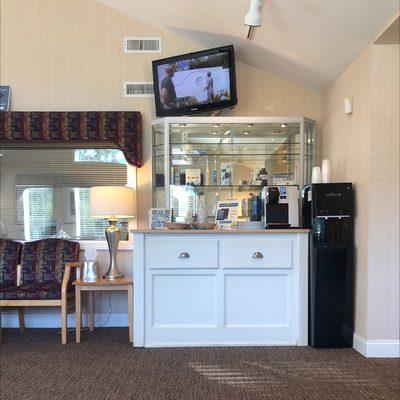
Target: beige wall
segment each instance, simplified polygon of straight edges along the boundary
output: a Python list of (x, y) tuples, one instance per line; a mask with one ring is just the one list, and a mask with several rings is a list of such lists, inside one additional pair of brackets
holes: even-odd
[[(322, 141), (322, 156), (331, 160), (332, 182), (348, 181), (354, 183), (356, 208), (355, 212), (356, 264), (356, 318), (355, 323), (356, 331), (365, 338), (367, 313), (366, 307), (367, 273), (367, 264), (369, 220), (369, 178), (370, 160), (368, 155), (370, 151), (370, 128), (371, 60), (372, 47), (368, 47), (344, 72), (331, 87), (323, 93), (322, 110), (322, 130), (323, 134)], [(354, 111), (351, 117), (344, 116), (343, 98), (347, 96), (353, 96)]]
[(399, 246), (400, 241), (399, 232), (399, 201), (400, 165), (399, 138), (400, 106), (399, 101), (400, 45), (374, 45), (372, 52), (372, 72), (371, 149), (370, 158), (371, 162), (370, 189), (369, 231), (368, 290), (368, 339), (399, 339), (400, 331), (399, 317), (400, 313)]
[[(1, 30), (0, 83), (12, 85), (12, 110), (136, 110), (142, 112), (144, 124), (144, 165), (138, 172), (138, 217), (140, 226), (147, 226), (147, 210), (151, 205), (151, 175), (149, 121), (155, 117), (153, 98), (122, 98), (122, 81), (127, 80), (152, 80), (151, 60), (198, 49), (196, 45), (175, 35), (136, 20), (105, 6), (89, 0), (1, 0)], [(302, 115), (320, 121), (320, 95), (246, 65), (237, 63), (239, 105), (236, 110), (226, 114), (247, 115)], [(122, 50), (123, 36), (161, 36), (163, 40), (163, 54), (132, 55), (125, 55)]]
[[(0, 84), (12, 86), (11, 110), (58, 110), (62, 111), (79, 110), (136, 110), (142, 113), (144, 126), (143, 139), (144, 166), (138, 170), (137, 178), (138, 190), (138, 221), (140, 226), (147, 227), (147, 211), (151, 206), (151, 171), (149, 122), (156, 117), (152, 98), (122, 98), (122, 81), (152, 81), (151, 60), (196, 50), (198, 46), (173, 34), (141, 22), (91, 0), (0, 0)], [(239, 105), (235, 111), (225, 115), (303, 115), (320, 122), (320, 96), (299, 86), (238, 62), (237, 68)], [(162, 36), (163, 54), (123, 54), (123, 40), (124, 36)], [(112, 294), (111, 305), (113, 313), (126, 313), (126, 304), (122, 297)], [(128, 275), (132, 264), (132, 253), (124, 251), (119, 256), (121, 269)], [(98, 255), (103, 271), (107, 266), (107, 254), (103, 250)], [(102, 312), (108, 312), (108, 299), (103, 298)]]
[[(322, 95), (322, 157), (331, 159), (333, 181), (354, 181), (356, 206), (355, 231), (356, 247), (356, 332), (366, 339), (390, 339), (394, 340), (399, 338), (399, 254), (398, 250), (399, 234), (399, 109), (398, 46), (378, 46), (370, 44), (360, 55)], [(347, 96), (353, 97), (353, 115), (344, 116), (343, 99)]]

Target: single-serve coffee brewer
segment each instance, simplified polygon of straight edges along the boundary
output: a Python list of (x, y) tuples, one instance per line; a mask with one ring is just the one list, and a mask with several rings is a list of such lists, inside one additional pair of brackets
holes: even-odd
[(261, 196), (263, 213), (262, 218), (266, 228), (278, 228), (299, 227), (299, 191), (297, 186), (267, 186), (262, 189)]

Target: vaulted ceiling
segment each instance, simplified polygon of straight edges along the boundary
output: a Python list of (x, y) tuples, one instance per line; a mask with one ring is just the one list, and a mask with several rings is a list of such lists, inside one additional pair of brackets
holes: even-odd
[(256, 29), (251, 42), (245, 39), (247, 30), (243, 23), (245, 15), (249, 7), (250, 0), (96, 0), (133, 17), (170, 31), (205, 47), (214, 47), (227, 44), (234, 44), (237, 59), (252, 66), (294, 82), (316, 92), (321, 92), (331, 84), (362, 50), (370, 42), (378, 35), (388, 21), (399, 11), (399, 0), (263, 0), (262, 13), (263, 22), (261, 27)]

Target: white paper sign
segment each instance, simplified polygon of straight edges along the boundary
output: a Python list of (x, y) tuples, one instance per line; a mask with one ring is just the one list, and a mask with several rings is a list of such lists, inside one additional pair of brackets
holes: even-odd
[(216, 229), (227, 230), (233, 230), (237, 228), (239, 207), (239, 201), (235, 199), (231, 200), (221, 201), (218, 202), (217, 212), (215, 217), (215, 221), (217, 225)]

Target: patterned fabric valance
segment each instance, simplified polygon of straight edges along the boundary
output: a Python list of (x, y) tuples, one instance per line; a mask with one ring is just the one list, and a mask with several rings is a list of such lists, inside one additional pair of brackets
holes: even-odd
[(126, 112), (0, 112), (0, 143), (14, 143), (18, 142), (33, 143), (39, 142), (53, 144), (57, 142), (80, 143), (96, 142), (107, 143), (112, 143), (123, 152), (128, 163), (132, 165), (140, 167), (142, 160), (142, 128), (140, 112), (131, 112)]

